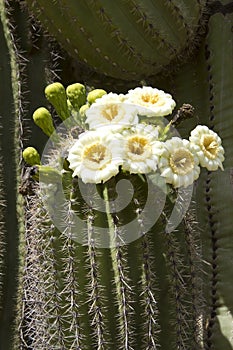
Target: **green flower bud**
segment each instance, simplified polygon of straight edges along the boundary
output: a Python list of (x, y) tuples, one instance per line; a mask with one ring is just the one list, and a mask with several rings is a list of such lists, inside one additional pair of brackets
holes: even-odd
[(40, 156), (37, 150), (33, 147), (27, 147), (22, 153), (24, 161), (29, 165), (31, 166), (38, 165), (41, 163), (40, 158)]
[(66, 93), (68, 98), (72, 105), (75, 109), (79, 109), (82, 105), (84, 105), (86, 101), (86, 91), (85, 86), (79, 83), (74, 83), (76, 84), (69, 85), (66, 90)]
[(89, 92), (87, 96), (87, 100), (90, 104), (94, 103), (96, 99), (100, 98), (104, 95), (108, 93), (105, 90), (101, 89), (96, 89), (94, 90)]
[(81, 119), (85, 119), (86, 117), (86, 112), (89, 108), (90, 106), (87, 104), (83, 105), (80, 109), (79, 112)]
[(48, 136), (50, 137), (53, 133), (55, 130), (53, 123), (52, 117), (50, 113), (46, 108), (42, 107), (39, 107), (33, 114), (33, 119), (36, 125), (41, 128), (44, 133)]
[(66, 92), (64, 87), (61, 83), (57, 82), (49, 85), (45, 88), (45, 95), (48, 101), (52, 104), (60, 118), (63, 120), (67, 119), (70, 115), (69, 116), (69, 111), (67, 103), (67, 99)]

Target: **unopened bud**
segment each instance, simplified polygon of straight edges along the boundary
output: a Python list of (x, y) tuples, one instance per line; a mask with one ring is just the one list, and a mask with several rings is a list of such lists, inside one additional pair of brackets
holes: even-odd
[(57, 82), (56, 82), (49, 85), (45, 88), (45, 95), (48, 101), (52, 104), (56, 111), (59, 116), (63, 121), (69, 117), (69, 112), (67, 103), (67, 99), (66, 92), (64, 87), (61, 83)]
[(46, 108), (42, 107), (39, 107), (33, 114), (33, 119), (36, 125), (41, 128), (44, 133), (48, 136), (50, 137), (54, 132), (55, 130), (53, 123), (52, 117), (50, 113)]
[(66, 92), (67, 96), (73, 107), (73, 108), (78, 109), (85, 104), (86, 100), (86, 91), (85, 86), (79, 83), (74, 83), (76, 84), (69, 85), (66, 90)]
[(33, 147), (27, 147), (22, 153), (24, 161), (29, 165), (31, 166), (38, 165), (41, 163), (40, 158), (40, 156), (37, 150)]
[(89, 108), (90, 106), (87, 104), (83, 105), (80, 109), (79, 112), (81, 119), (85, 119), (86, 117), (86, 112)]
[(90, 91), (87, 96), (87, 100), (90, 104), (94, 103), (96, 99), (100, 98), (104, 95), (108, 93), (105, 90), (101, 89), (96, 89), (91, 91)]

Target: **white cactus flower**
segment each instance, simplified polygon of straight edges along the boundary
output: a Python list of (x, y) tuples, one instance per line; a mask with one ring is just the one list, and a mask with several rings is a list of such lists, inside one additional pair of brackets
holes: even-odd
[(171, 114), (176, 104), (171, 95), (159, 89), (146, 86), (142, 87), (142, 88), (138, 87), (132, 90), (129, 90), (125, 97), (125, 102), (131, 103), (135, 105), (135, 107), (140, 115), (145, 115), (149, 117), (158, 117), (165, 116)]
[(158, 129), (150, 125), (142, 124), (138, 124), (129, 130), (123, 130), (122, 134), (124, 138), (124, 162), (122, 168), (123, 170), (127, 170), (131, 173), (140, 173), (144, 174), (148, 173), (152, 171), (156, 171), (157, 168), (159, 155), (161, 151), (161, 145), (162, 143), (158, 141)]
[(199, 176), (200, 170), (198, 157), (193, 151), (192, 147), (189, 141), (184, 139), (181, 139), (177, 137), (174, 137), (164, 142), (164, 146), (159, 162), (159, 167), (162, 177), (164, 177), (166, 182), (173, 185), (175, 188), (180, 187), (186, 187), (192, 184)]
[(88, 123), (90, 129), (96, 129), (103, 126), (112, 126), (112, 130), (120, 130), (125, 127), (138, 123), (138, 119), (137, 112), (133, 106), (129, 104), (123, 102), (123, 95), (119, 95), (112, 93), (108, 93), (110, 94), (105, 95), (101, 98), (97, 99), (90, 107), (86, 112), (86, 123)]
[(191, 135), (189, 139), (199, 159), (200, 165), (207, 168), (208, 170), (213, 171), (217, 170), (219, 166), (223, 170), (222, 162), (224, 161), (224, 149), (221, 144), (221, 139), (218, 134), (211, 130), (206, 126), (198, 125), (195, 129), (191, 131)]
[(105, 128), (102, 131), (101, 127), (98, 131), (88, 131), (83, 133), (71, 148), (68, 155), (69, 166), (73, 171), (73, 177), (77, 176), (81, 178), (84, 183), (98, 183), (105, 182), (115, 175), (119, 172), (119, 166), (122, 165), (123, 161), (122, 140), (119, 134), (116, 139), (113, 134)]

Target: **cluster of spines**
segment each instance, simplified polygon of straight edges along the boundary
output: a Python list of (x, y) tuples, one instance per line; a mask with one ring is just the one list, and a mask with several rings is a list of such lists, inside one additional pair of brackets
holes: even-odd
[[(100, 350), (109, 348), (115, 342), (119, 349), (133, 349), (135, 345), (134, 330), (136, 326), (143, 338), (142, 342), (146, 349), (158, 349), (160, 342), (159, 326), (161, 315), (157, 317), (161, 307), (159, 299), (159, 284), (156, 276), (160, 274), (159, 268), (153, 262), (155, 253), (149, 237), (144, 235), (144, 226), (141, 221), (142, 236), (139, 241), (132, 249), (128, 246), (122, 247), (118, 244), (113, 249), (99, 250), (95, 245), (95, 232), (93, 208), (96, 197), (91, 193), (88, 202), (93, 204), (88, 207), (70, 201), (70, 208), (63, 208), (66, 213), (65, 231), (61, 232), (54, 227), (43, 207), (38, 189), (35, 187), (35, 195), (28, 199), (28, 220), (27, 241), (29, 245), (25, 284), (25, 309), (27, 313), (24, 320), (28, 322), (26, 329), (36, 333), (31, 337), (32, 345), (44, 350), (45, 342), (48, 349), (57, 348), (64, 346), (70, 349), (89, 348), (95, 346)], [(160, 227), (155, 227), (154, 235), (160, 235), (164, 243), (170, 282), (170, 299), (169, 304), (174, 313), (166, 321), (173, 328), (175, 343), (180, 349), (186, 349), (191, 340), (191, 336), (195, 331), (195, 325), (191, 324), (190, 318), (192, 313), (188, 304), (190, 297), (185, 290), (188, 286), (186, 282), (193, 278), (193, 283), (189, 285), (188, 291), (196, 282), (196, 276), (199, 272), (194, 261), (186, 267), (181, 260), (185, 259), (186, 252), (182, 252), (173, 233), (159, 233)], [(72, 205), (76, 215), (81, 214), (86, 217), (86, 231), (89, 241), (88, 247), (81, 247), (74, 238)], [(121, 227), (117, 219), (112, 217), (112, 227), (115, 239), (119, 240)], [(194, 258), (196, 246), (185, 247), (190, 253), (187, 263)], [(192, 220), (187, 216), (186, 220), (187, 224), (188, 236), (192, 231)], [(112, 300), (108, 299), (109, 282), (115, 300), (113, 309)], [(102, 269), (110, 258), (111, 266), (105, 277), (101, 275), (107, 272)], [(118, 332), (113, 334), (109, 327), (111, 322), (115, 322)], [(132, 268), (137, 270), (137, 279), (132, 280)], [(140, 209), (140, 196), (134, 214)], [(138, 297), (140, 301), (139, 309), (134, 305)], [(135, 267), (129, 264), (130, 259), (134, 260)], [(192, 299), (197, 287), (192, 293)], [(198, 310), (194, 317), (200, 314)], [(187, 239), (187, 245), (191, 242)], [(33, 264), (33, 260), (39, 263)]]

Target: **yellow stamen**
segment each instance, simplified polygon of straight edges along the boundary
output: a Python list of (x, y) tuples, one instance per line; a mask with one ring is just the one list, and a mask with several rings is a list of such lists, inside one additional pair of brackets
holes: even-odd
[(143, 154), (148, 143), (147, 139), (143, 137), (138, 136), (134, 136), (130, 138), (129, 137), (128, 144), (128, 148), (130, 152), (131, 153), (137, 155), (141, 155)]
[(85, 148), (84, 152), (83, 153), (83, 159), (86, 160), (91, 161), (89, 162), (99, 163), (104, 160), (106, 153), (106, 147), (99, 143), (95, 143)]
[(205, 134), (206, 135), (202, 135), (200, 145), (201, 143), (201, 148), (203, 152), (207, 157), (211, 159), (215, 159), (218, 153), (218, 143), (217, 143), (215, 138), (213, 135)]
[(102, 111), (102, 113), (103, 117), (109, 121), (112, 121), (118, 114), (118, 105), (116, 104), (108, 104), (107, 107), (106, 105)]
[(189, 173), (194, 167), (194, 161), (192, 153), (188, 150), (184, 148), (180, 148), (176, 150), (175, 150), (173, 154), (171, 155), (170, 160), (170, 165), (174, 173), (178, 174), (179, 175), (184, 175)]

